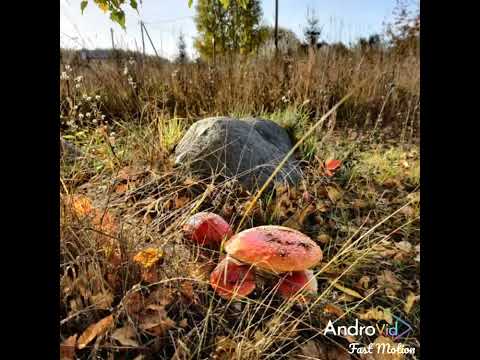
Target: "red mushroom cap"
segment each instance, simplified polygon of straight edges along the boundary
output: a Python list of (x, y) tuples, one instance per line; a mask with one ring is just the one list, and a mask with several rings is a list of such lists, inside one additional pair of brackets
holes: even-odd
[(235, 260), (227, 256), (220, 262), (210, 275), (210, 282), (213, 289), (223, 298), (229, 300), (229, 299), (241, 297), (249, 295), (255, 288), (255, 274), (250, 265), (242, 264)]
[(311, 295), (317, 294), (318, 284), (312, 270), (305, 270), (303, 271), (293, 272), (282, 278), (279, 282), (278, 292), (282, 298), (286, 299), (290, 299), (294, 297), (298, 292), (299, 296), (297, 298), (300, 302), (305, 302), (307, 301), (304, 294)]
[(199, 244), (202, 245), (218, 247), (221, 243), (223, 239), (231, 237), (232, 233), (230, 226), (223, 218), (216, 214), (208, 212), (201, 212), (192, 216), (183, 227), (184, 234), (186, 238)]
[(323, 255), (319, 246), (311, 239), (299, 231), (285, 227), (279, 226), (261, 226), (243, 231), (230, 238), (225, 244), (225, 249), (228, 254), (241, 261), (269, 271), (278, 273), (294, 271), (301, 271), (314, 266), (321, 261)]

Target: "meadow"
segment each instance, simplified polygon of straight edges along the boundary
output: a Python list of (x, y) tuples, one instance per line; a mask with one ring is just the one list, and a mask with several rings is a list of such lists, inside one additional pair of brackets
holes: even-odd
[[(176, 64), (134, 54), (110, 60), (86, 62), (65, 51), (60, 66), (60, 136), (75, 146), (82, 154), (74, 157), (65, 150), (61, 159), (60, 325), (61, 351), (65, 358), (140, 359), (418, 359), (420, 350), (420, 167), (419, 137), (420, 115), (420, 71), (418, 50), (400, 51), (371, 48), (342, 49), (327, 47), (305, 53), (218, 58), (215, 64), (199, 62)], [(217, 296), (209, 284), (209, 275), (221, 255), (219, 251), (208, 251), (185, 240), (181, 228), (190, 215), (200, 211), (211, 211), (223, 216), (236, 230), (244, 216), (240, 230), (266, 224), (287, 226), (302, 231), (320, 245), (325, 257), (314, 269), (319, 285), (318, 297), (307, 305), (282, 301), (268, 285), (270, 279), (259, 276), (256, 292), (238, 301), (227, 301)], [(297, 187), (278, 185), (260, 195), (253, 207), (248, 208), (255, 194), (243, 189), (234, 179), (198, 178), (177, 170), (173, 162), (174, 148), (190, 125), (198, 119), (220, 115), (236, 117), (255, 116), (270, 119), (285, 127), (295, 143), (314, 125), (319, 126), (300, 146), (295, 156), (301, 160), (304, 178)], [(348, 327), (358, 319), (366, 325), (393, 324), (398, 316), (413, 329), (400, 339), (377, 335), (326, 336), (321, 333), (330, 319)], [(351, 343), (369, 344), (374, 342), (415, 348), (415, 354), (350, 355), (346, 351)], [(133, 258), (147, 248), (154, 249), (156, 270), (148, 272)], [(334, 175), (325, 173), (325, 162), (330, 159), (342, 161)], [(351, 96), (328, 117), (323, 116), (350, 92)]]

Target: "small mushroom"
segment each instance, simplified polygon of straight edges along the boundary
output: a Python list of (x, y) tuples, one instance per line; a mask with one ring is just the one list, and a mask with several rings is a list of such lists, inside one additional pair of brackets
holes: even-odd
[(223, 298), (229, 300), (249, 295), (255, 288), (255, 274), (250, 265), (243, 264), (228, 256), (220, 262), (210, 275), (210, 283), (213, 289)]
[(294, 298), (302, 302), (307, 302), (307, 297), (317, 294), (318, 284), (312, 270), (306, 270), (300, 271), (293, 272), (281, 278), (279, 282), (278, 289), (278, 293), (283, 299), (288, 300)]
[(232, 233), (230, 226), (223, 218), (216, 214), (208, 212), (201, 212), (192, 216), (183, 227), (184, 235), (189, 240), (197, 243), (202, 246), (219, 247), (222, 241), (227, 238), (231, 237)]
[(281, 273), (293, 271), (302, 271), (312, 267), (321, 261), (323, 255), (321, 249), (311, 238), (296, 230), (281, 226), (259, 226), (241, 232), (230, 238), (225, 244), (225, 250), (229, 255), (242, 262), (253, 265), (259, 268), (277, 273)]

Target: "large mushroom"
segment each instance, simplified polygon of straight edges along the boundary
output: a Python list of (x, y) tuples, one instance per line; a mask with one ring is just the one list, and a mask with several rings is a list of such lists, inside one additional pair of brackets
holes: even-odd
[(233, 234), (230, 226), (223, 218), (216, 214), (208, 212), (201, 212), (192, 216), (183, 227), (184, 236), (191, 241), (203, 246), (215, 247), (218, 248), (223, 240), (228, 238)]
[(298, 301), (306, 303), (310, 297), (316, 295), (318, 288), (318, 284), (316, 279), (312, 270), (306, 270), (300, 271), (292, 272), (280, 279), (278, 286), (278, 292), (281, 297), (286, 300), (294, 299)]
[(250, 264), (262, 269), (276, 273), (282, 273), (294, 271), (302, 271), (311, 268), (321, 261), (322, 257), (322, 252), (320, 248), (314, 241), (304, 234), (296, 230), (281, 226), (260, 226), (240, 232), (225, 242), (225, 249), (228, 254), (239, 261)]
[(210, 281), (212, 288), (223, 298), (228, 300), (243, 297), (249, 295), (255, 288), (255, 274), (250, 265), (243, 264), (228, 256), (226, 256), (216, 267), (211, 274)]

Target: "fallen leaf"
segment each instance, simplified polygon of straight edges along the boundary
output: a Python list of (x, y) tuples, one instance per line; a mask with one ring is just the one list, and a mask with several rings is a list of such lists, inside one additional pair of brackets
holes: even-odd
[(329, 243), (331, 241), (331, 237), (327, 234), (320, 234), (317, 238), (320, 243), (325, 244)]
[(302, 358), (309, 359), (313, 359), (328, 360), (327, 350), (327, 346), (323, 343), (318, 342), (314, 340), (309, 340), (301, 345), (299, 350), (299, 354)]
[(406, 241), (402, 241), (395, 243), (395, 246), (402, 251), (406, 253), (409, 253), (412, 249), (412, 245), (410, 242)]
[(178, 322), (178, 326), (182, 328), (186, 328), (188, 325), (188, 321), (187, 319), (183, 319)]
[(404, 305), (404, 312), (407, 314), (409, 314), (414, 304), (420, 297), (418, 294), (418, 296), (414, 294), (414, 293), (410, 291), (407, 297), (406, 301)]
[(169, 318), (165, 310), (164, 306), (153, 304), (147, 306), (145, 313), (142, 315), (139, 326), (141, 329), (154, 336), (164, 336), (166, 332), (175, 326), (175, 321)]
[(76, 348), (77, 334), (75, 334), (69, 337), (60, 344), (60, 359), (63, 360), (75, 360), (75, 352)]
[(190, 202), (190, 199), (187, 197), (178, 197), (180, 198), (175, 198), (175, 209), (179, 209), (183, 207)]
[(368, 289), (369, 287), (370, 277), (365, 275), (360, 278), (358, 282), (358, 286), (363, 287), (361, 288)]
[(123, 193), (127, 192), (128, 188), (128, 184), (120, 184), (116, 186), (115, 187), (115, 193), (120, 194), (125, 194)]
[(87, 196), (83, 195), (74, 195), (72, 199), (72, 206), (73, 210), (77, 217), (83, 217), (87, 216), (91, 214), (94, 208), (93, 209), (92, 201)]
[(111, 307), (113, 300), (113, 295), (108, 291), (104, 291), (104, 292), (94, 295), (91, 296), (91, 300), (97, 309), (107, 310)]
[(100, 335), (103, 335), (113, 324), (113, 315), (109, 315), (98, 322), (89, 326), (81, 335), (78, 340), (78, 349), (82, 349), (86, 347), (93, 339)]
[(403, 208), (400, 211), (398, 211), (407, 217), (412, 217), (415, 213), (415, 211), (412, 206), (407, 206)]
[(130, 316), (136, 317), (143, 308), (145, 305), (145, 300), (141, 293), (139, 291), (135, 291), (126, 296), (126, 297), (123, 301), (124, 306), (127, 313)]
[(328, 351), (328, 360), (350, 360), (351, 358), (346, 349), (338, 347), (331, 347)]
[(376, 320), (378, 321), (383, 320), (387, 322), (390, 326), (393, 322), (392, 314), (390, 308), (387, 308), (383, 309), (379, 307), (373, 307), (365, 312), (358, 315), (358, 318), (362, 320)]
[(159, 281), (159, 278), (158, 274), (157, 269), (153, 267), (149, 267), (151, 268), (146, 268), (142, 269), (141, 274), (142, 280), (149, 284), (155, 283)]
[(135, 330), (129, 325), (127, 325), (117, 329), (112, 333), (111, 337), (120, 343), (121, 345), (126, 346), (138, 347), (139, 345), (137, 341), (135, 339), (136, 335)]
[(384, 270), (381, 274), (377, 276), (377, 282), (380, 287), (393, 290), (395, 292), (401, 289), (402, 285), (402, 284), (397, 278), (393, 272), (389, 270)]
[[(337, 282), (332, 285), (337, 289), (341, 291), (350, 296), (355, 297), (353, 298), (363, 299), (364, 297), (354, 290), (347, 288), (341, 285)], [(331, 281), (330, 281), (331, 283), (333, 282)]]
[(163, 259), (163, 250), (156, 247), (150, 247), (144, 249), (139, 252), (133, 257), (133, 261), (137, 262), (139, 264), (144, 268), (149, 268), (156, 264), (158, 262)]
[(342, 193), (336, 188), (332, 186), (327, 186), (326, 190), (329, 198), (333, 203), (336, 203), (342, 197)]
[(345, 313), (345, 311), (341, 308), (340, 307), (333, 304), (327, 304), (324, 309), (324, 312), (330, 313), (335, 315), (338, 317), (343, 316)]

